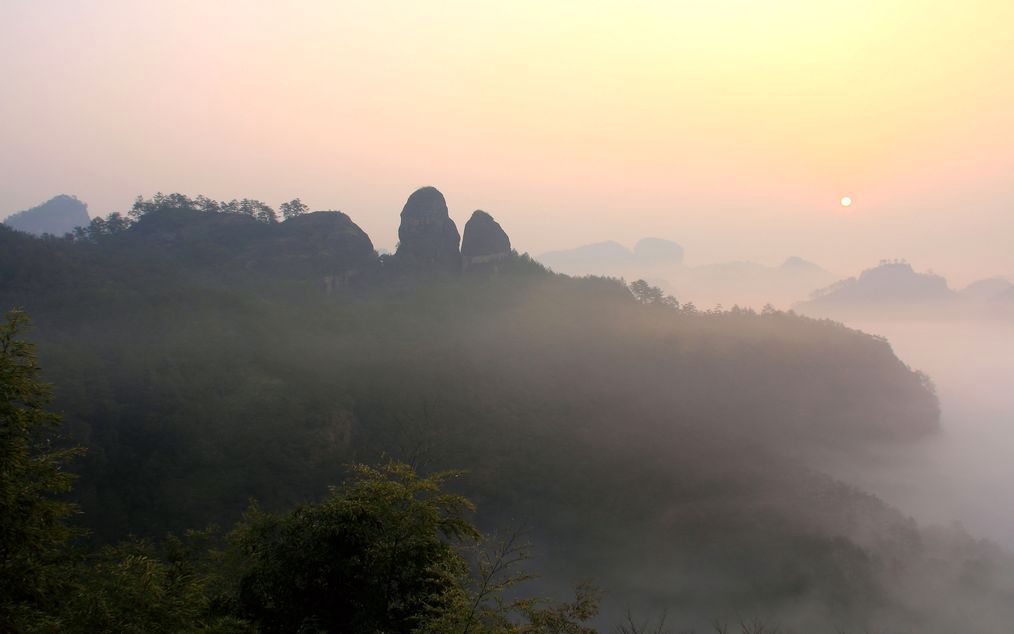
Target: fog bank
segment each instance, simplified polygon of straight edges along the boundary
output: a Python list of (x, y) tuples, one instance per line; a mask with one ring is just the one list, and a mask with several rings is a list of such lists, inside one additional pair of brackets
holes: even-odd
[(954, 321), (854, 321), (848, 325), (888, 338), (899, 357), (913, 367), (927, 372), (934, 379), (941, 400), (943, 432), (912, 447), (884, 449), (868, 453), (866, 462), (834, 465), (831, 470), (837, 475), (884, 498), (921, 521), (949, 525), (958, 523), (974, 534), (1014, 548), (1014, 508), (1008, 503), (1014, 480), (1014, 465), (1009, 452), (1014, 443), (1014, 323), (1002, 321)]

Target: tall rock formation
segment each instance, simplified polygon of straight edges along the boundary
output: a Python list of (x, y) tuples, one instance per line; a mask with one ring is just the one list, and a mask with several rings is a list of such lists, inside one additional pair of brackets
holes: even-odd
[(59, 195), (46, 202), (33, 208), (10, 215), (4, 222), (7, 226), (17, 230), (37, 235), (50, 234), (61, 236), (80, 226), (87, 226), (90, 222), (90, 218), (87, 212), (87, 205), (73, 196), (65, 195)]
[(462, 265), (465, 270), (489, 266), (496, 268), (500, 262), (509, 256), (511, 252), (510, 239), (499, 223), (494, 220), (492, 216), (481, 210), (476, 210), (464, 227), (464, 232), (461, 249)]
[(447, 205), (443, 195), (435, 187), (424, 187), (414, 192), (408, 199), (401, 213), (401, 223), (399, 229), (399, 243), (396, 255), (399, 261), (411, 266), (449, 270), (459, 270), (461, 266), (461, 255), (459, 249), (460, 237), (455, 223), (449, 218)]

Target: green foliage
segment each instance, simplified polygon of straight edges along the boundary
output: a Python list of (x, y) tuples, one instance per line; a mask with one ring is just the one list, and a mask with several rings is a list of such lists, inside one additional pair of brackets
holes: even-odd
[(302, 215), (308, 212), (309, 207), (298, 198), (296, 198), (290, 201), (282, 203), (279, 207), (279, 209), (285, 220)]
[(263, 202), (251, 199), (224, 201), (219, 202), (203, 196), (192, 198), (181, 193), (164, 194), (160, 192), (148, 199), (138, 196), (128, 214), (129, 218), (134, 221), (147, 214), (158, 211), (172, 210), (189, 211), (199, 211), (209, 213), (230, 213), (251, 216), (262, 222), (269, 223), (277, 222), (277, 215), (273, 208)]
[(665, 295), (663, 291), (658, 287), (652, 286), (642, 279), (638, 279), (629, 285), (630, 291), (636, 300), (641, 304), (647, 305), (662, 306), (675, 309), (680, 307), (678, 301), (672, 295)]
[[(104, 217), (94, 217), (87, 226), (76, 227), (67, 237), (74, 242), (97, 244), (110, 237), (121, 235), (142, 217), (150, 213), (172, 211), (183, 212), (228, 213), (249, 216), (263, 223), (272, 224), (278, 221), (277, 214), (274, 209), (261, 201), (246, 199), (219, 202), (201, 195), (194, 198), (179, 193), (165, 194), (160, 192), (148, 199), (138, 196), (126, 217), (117, 211)], [(297, 198), (289, 203), (282, 204), (283, 214), (287, 209), (294, 216), (305, 212), (307, 207), (292, 207), (301, 204)]]
[(598, 614), (600, 593), (594, 586), (587, 584), (577, 586), (574, 601), (557, 603), (533, 600), (520, 602), (520, 609), (526, 621), (512, 630), (521, 634), (593, 634), (597, 631), (585, 624)]
[(467, 558), (470, 562), (471, 574), (462, 583), (463, 592), (458, 594), (458, 604), (443, 613), (429, 625), (432, 631), (460, 634), (583, 634), (596, 631), (587, 626), (587, 622), (597, 616), (601, 594), (598, 588), (587, 582), (577, 584), (574, 601), (563, 602), (541, 597), (524, 596), (518, 589), (538, 577), (525, 568), (531, 557), (531, 545), (523, 539), (525, 531), (517, 529), (504, 538), (484, 536)]
[(266, 632), (318, 631), (399, 632), (428, 629), (428, 624), (462, 602), (460, 582), (466, 565), (452, 544), (480, 537), (477, 531), (463, 516), (473, 506), (461, 496), (441, 492), (442, 483), (454, 474), (444, 473), (422, 478), (404, 464), (390, 463), (378, 470), (363, 466), (352, 467), (352, 478), (317, 505), (304, 505), (285, 515), (270, 515), (253, 508), (235, 529), (233, 538), (246, 560), (239, 593), (239, 608)]
[(33, 610), (45, 608), (57, 600), (65, 584), (58, 567), (65, 542), (76, 532), (66, 522), (76, 506), (58, 496), (70, 490), (74, 478), (64, 467), (80, 450), (54, 448), (60, 417), (46, 409), (50, 402), (50, 387), (40, 380), (33, 344), (23, 339), (29, 321), (23, 311), (11, 310), (0, 325), (0, 629), (30, 615)]
[(228, 603), (219, 606), (220, 594), (228, 583), (218, 567), (219, 559), (209, 549), (208, 534), (190, 532), (182, 539), (171, 536), (160, 549), (145, 541), (131, 541), (105, 548), (86, 557), (69, 570), (73, 575), (56, 615), (60, 632), (116, 632), (141, 634), (202, 631), (226, 633), (255, 631), (248, 623), (228, 613)]
[[(529, 558), (527, 546), (520, 543), (517, 532), (506, 541), (486, 540), (464, 516), (475, 509), (464, 496), (444, 492), (445, 483), (457, 473), (447, 471), (422, 478), (407, 464), (390, 462), (379, 468), (353, 464), (350, 477), (319, 504), (305, 504), (283, 515), (267, 514), (253, 506), (230, 535), (229, 568), (239, 572), (236, 609), (264, 632), (321, 631), (374, 632), (439, 632), (462, 634), (583, 634), (594, 632), (585, 623), (598, 614), (599, 593), (591, 584), (580, 584), (571, 603), (518, 595), (518, 586), (534, 577), (518, 567)], [(476, 557), (471, 566), (467, 554), (473, 550)]]

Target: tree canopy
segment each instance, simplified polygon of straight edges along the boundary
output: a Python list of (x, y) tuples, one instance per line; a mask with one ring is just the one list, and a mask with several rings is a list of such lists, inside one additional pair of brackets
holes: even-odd
[(65, 469), (68, 463), (79, 451), (74, 448), (58, 448), (59, 417), (47, 409), (51, 400), (51, 389), (41, 381), (33, 344), (23, 338), (28, 325), (28, 317), (18, 309), (8, 312), (0, 326), (0, 581), (0, 630), (4, 624), (17, 623), (36, 610), (42, 610), (60, 600), (65, 582), (58, 569), (65, 544), (76, 533), (67, 521), (76, 508), (74, 504), (56, 496), (70, 491), (74, 476)]

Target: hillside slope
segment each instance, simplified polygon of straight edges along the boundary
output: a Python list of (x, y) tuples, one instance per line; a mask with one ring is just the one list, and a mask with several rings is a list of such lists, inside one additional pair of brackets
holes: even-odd
[[(843, 452), (867, 443), (904, 442), (936, 430), (939, 408), (925, 378), (905, 366), (884, 341), (835, 324), (773, 311), (696, 312), (640, 303), (616, 280), (552, 275), (523, 256), (510, 255), (494, 271), (414, 270), (390, 256), (376, 257), (343, 217), (325, 221), (344, 228), (325, 241), (308, 216), (264, 224), (223, 214), (166, 208), (151, 211), (122, 229), (88, 240), (44, 240), (0, 230), (0, 302), (24, 306), (37, 321), (41, 360), (55, 384), (68, 435), (89, 448), (78, 493), (97, 541), (233, 521), (252, 496), (269, 508), (287, 508), (340, 479), (344, 464), (393, 457), (426, 469), (467, 468), (463, 487), (478, 502), (480, 523), (490, 528), (530, 525), (547, 589), (589, 576), (607, 589), (607, 619), (627, 605), (646, 611), (669, 607), (691, 621), (738, 613), (764, 613), (785, 623), (921, 623), (940, 618), (925, 601), (927, 574), (939, 591), (973, 603), (984, 595), (960, 587), (970, 572), (995, 595), (1010, 588), (995, 581), (1008, 571), (1006, 558), (958, 533), (935, 537), (880, 501), (822, 475), (806, 458), (809, 447)], [(323, 278), (355, 269), (352, 283), (327, 286)]]

